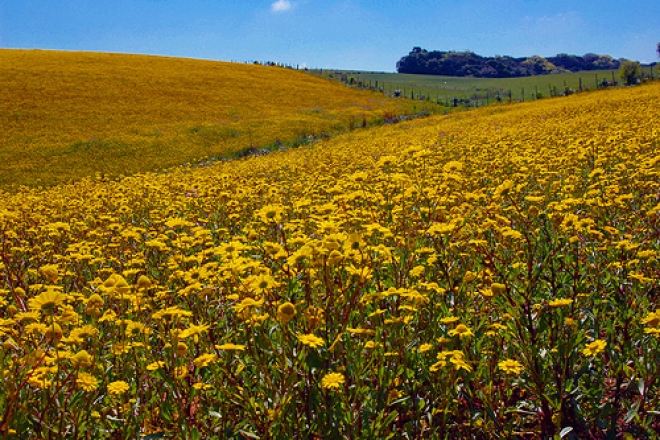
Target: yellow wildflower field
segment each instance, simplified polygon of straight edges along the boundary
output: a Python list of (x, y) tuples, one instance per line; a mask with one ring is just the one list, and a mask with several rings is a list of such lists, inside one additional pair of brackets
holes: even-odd
[(74, 184), (0, 195), (1, 288), (0, 293), (0, 429), (12, 438), (271, 438), (654, 438), (660, 434), (660, 317), (660, 154), (660, 83), (439, 116), (355, 131), (297, 149), (194, 168), (181, 167), (114, 180), (84, 179)]
[(325, 134), (346, 131), (353, 127), (374, 123), (388, 116), (415, 113), (432, 105), (404, 100), (394, 100), (374, 92), (358, 91), (293, 70), (284, 68), (189, 59), (102, 53), (20, 50), (0, 50), (0, 188), (16, 190), (20, 184), (36, 186), (71, 182), (97, 173), (113, 177), (145, 171), (152, 171), (190, 161), (225, 157), (251, 148), (298, 141), (309, 136), (321, 137)]

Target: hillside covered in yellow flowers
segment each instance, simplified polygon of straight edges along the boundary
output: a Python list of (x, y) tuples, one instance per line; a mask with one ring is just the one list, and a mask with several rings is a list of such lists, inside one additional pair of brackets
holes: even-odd
[(660, 83), (575, 95), (564, 98), (487, 108), (354, 131), (307, 147), (200, 167), (181, 167), (114, 180), (83, 179), (72, 185), (0, 195), (0, 342), (0, 429), (28, 438), (360, 438), (656, 438), (660, 433), (660, 128)]
[(374, 123), (386, 117), (420, 111), (420, 104), (402, 100), (394, 100), (373, 92), (358, 91), (296, 71), (284, 68), (190, 59), (121, 54), (2, 49), (0, 56), (0, 188), (15, 190), (21, 184), (36, 186), (70, 182), (96, 173), (114, 177), (158, 169), (213, 157), (225, 157), (248, 149), (295, 142), (309, 135), (320, 137), (324, 134), (347, 131), (353, 127)]

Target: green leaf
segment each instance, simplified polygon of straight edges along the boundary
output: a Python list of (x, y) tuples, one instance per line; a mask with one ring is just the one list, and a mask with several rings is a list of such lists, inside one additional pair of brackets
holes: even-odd
[(193, 440), (201, 440), (201, 435), (196, 427), (193, 427), (191, 431), (190, 432), (190, 439)]
[(242, 435), (249, 438), (256, 439), (260, 439), (260, 437), (256, 434), (242, 430), (243, 429), (241, 429), (237, 431)]
[(396, 405), (400, 403), (402, 403), (410, 399), (410, 396), (405, 396), (403, 397), (398, 399), (392, 402), (389, 406), (391, 407)]
[(315, 369), (320, 369), (323, 367), (323, 363), (321, 358), (318, 353), (314, 350), (308, 350), (308, 353), (306, 357), (305, 362), (308, 367), (310, 370)]
[(632, 421), (637, 415), (640, 407), (641, 405), (641, 400), (635, 403), (628, 412), (624, 420), (624, 423), (628, 423)]
[(154, 440), (164, 438), (165, 433), (163, 432), (160, 432), (156, 433), (150, 434), (144, 437), (141, 437), (141, 440)]
[(392, 411), (383, 421), (381, 425), (381, 426), (386, 427), (393, 423), (396, 418), (398, 417), (399, 413), (396, 411)]

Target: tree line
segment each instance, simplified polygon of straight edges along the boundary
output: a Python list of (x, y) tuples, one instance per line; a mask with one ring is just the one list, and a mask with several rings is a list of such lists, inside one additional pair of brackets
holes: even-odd
[(582, 56), (563, 54), (545, 58), (538, 55), (518, 58), (509, 56), (484, 57), (469, 51), (460, 52), (452, 51), (428, 51), (419, 47), (414, 47), (410, 53), (400, 59), (396, 66), (398, 73), (457, 76), (467, 76), (489, 78), (503, 78), (518, 77), (554, 73), (565, 73), (589, 70), (612, 70), (619, 69), (626, 59), (616, 59), (609, 55), (601, 55), (589, 53)]

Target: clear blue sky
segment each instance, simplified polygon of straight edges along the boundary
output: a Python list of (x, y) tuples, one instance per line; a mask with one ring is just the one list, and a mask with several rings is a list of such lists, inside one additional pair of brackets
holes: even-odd
[(396, 62), (416, 45), (430, 50), (470, 50), (481, 55), (548, 56), (563, 53), (582, 55), (591, 52), (647, 62), (657, 61), (655, 50), (660, 38), (660, 0), (388, 0), (71, 0), (0, 0), (0, 48), (36, 48), (153, 54), (233, 61), (273, 61), (300, 66), (385, 71), (394, 71)]

